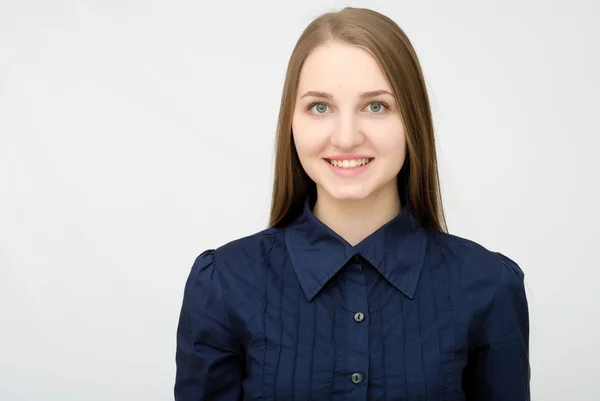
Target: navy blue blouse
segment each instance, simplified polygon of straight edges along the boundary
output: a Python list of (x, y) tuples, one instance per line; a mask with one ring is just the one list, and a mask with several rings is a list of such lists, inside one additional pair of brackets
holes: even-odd
[(303, 213), (286, 228), (272, 228), (203, 253), (196, 259), (186, 283), (177, 331), (175, 397), (176, 401), (307, 400), (524, 401), (529, 399), (529, 318), (522, 271), (514, 261), (468, 240), (424, 228), (406, 206), (396, 218), (353, 247), (316, 218), (307, 202)]

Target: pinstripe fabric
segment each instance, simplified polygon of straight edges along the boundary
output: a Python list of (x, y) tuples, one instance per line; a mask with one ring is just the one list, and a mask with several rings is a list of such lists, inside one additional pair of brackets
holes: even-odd
[(194, 264), (187, 280), (177, 333), (177, 366), (175, 397), (178, 401), (207, 400), (323, 400), (520, 401), (529, 399), (528, 326), (527, 302), (523, 287), (523, 273), (517, 264), (502, 254), (490, 251), (471, 241), (424, 229), (408, 209), (354, 248), (314, 218), (308, 201), (304, 213), (289, 227), (267, 230), (202, 253)]

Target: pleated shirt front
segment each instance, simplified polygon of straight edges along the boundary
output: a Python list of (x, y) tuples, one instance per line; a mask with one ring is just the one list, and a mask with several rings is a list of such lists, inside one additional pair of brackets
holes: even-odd
[(203, 252), (196, 260), (187, 279), (177, 332), (175, 397), (176, 401), (307, 400), (508, 401), (529, 401), (529, 363), (528, 358), (529, 320), (522, 271), (516, 263), (502, 254), (488, 250), (472, 241), (423, 228), (408, 208), (356, 246), (350, 245), (316, 218), (307, 200), (303, 213), (288, 227), (270, 229)]

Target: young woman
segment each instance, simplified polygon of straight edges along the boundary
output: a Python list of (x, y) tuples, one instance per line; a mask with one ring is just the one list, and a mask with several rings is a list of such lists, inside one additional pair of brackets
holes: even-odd
[(279, 118), (270, 229), (202, 253), (195, 262), (187, 279), (177, 334), (175, 399), (179, 401), (292, 400), (424, 400), (529, 401), (528, 310), (521, 268), (507, 256), (486, 249), (476, 243), (446, 233), (440, 196), (432, 119), (425, 84), (415, 51), (403, 31), (389, 18), (370, 10), (348, 8), (316, 18), (304, 31), (291, 56), (284, 87)]

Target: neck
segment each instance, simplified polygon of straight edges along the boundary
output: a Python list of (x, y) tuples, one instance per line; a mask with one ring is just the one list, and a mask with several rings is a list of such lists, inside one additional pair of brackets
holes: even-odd
[(313, 211), (313, 215), (353, 246), (357, 244), (376, 231), (382, 226), (397, 216), (401, 209), (401, 205), (396, 184), (388, 189), (360, 200), (344, 201), (337, 200), (332, 198), (322, 190), (317, 190), (317, 200)]

